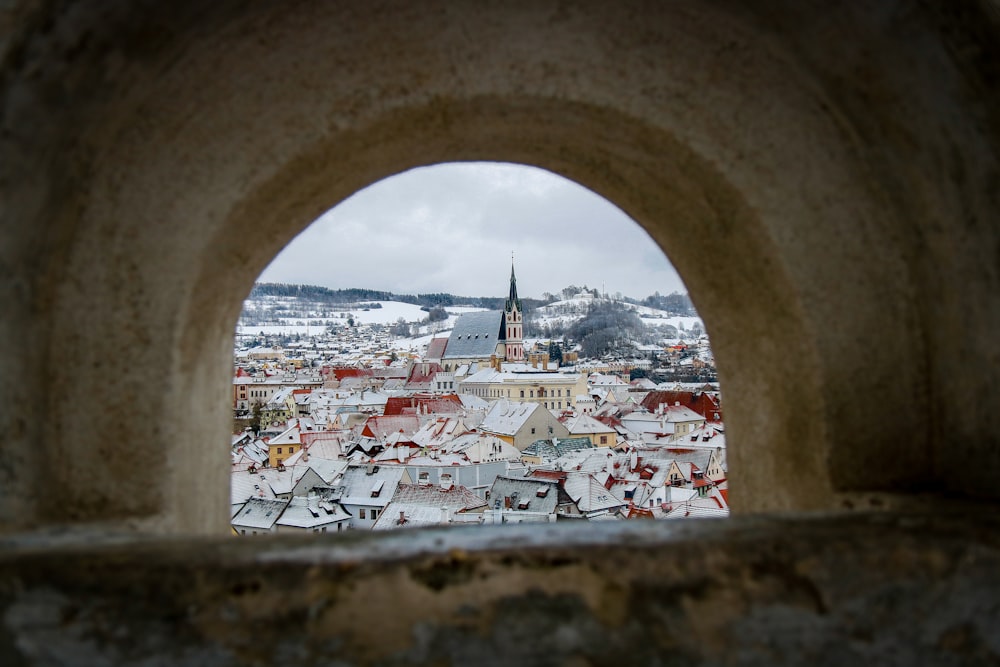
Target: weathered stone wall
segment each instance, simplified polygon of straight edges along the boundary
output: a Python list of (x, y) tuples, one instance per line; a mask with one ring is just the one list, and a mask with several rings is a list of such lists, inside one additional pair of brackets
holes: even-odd
[(5, 665), (307, 665), (858, 665), (991, 664), (1000, 652), (1000, 545), (996, 515), (941, 514), (934, 516), (888, 514), (656, 523), (641, 520), (589, 530), (585, 524), (401, 531), (381, 536), (366, 534), (205, 542), (182, 540), (33, 549), (31, 545), (7, 543), (0, 557), (0, 605), (4, 610), (0, 657)]
[[(227, 520), (225, 438), (232, 329), (244, 294), (274, 254), (317, 215), (367, 184), (414, 166), (452, 160), (499, 160), (535, 164), (574, 179), (618, 204), (648, 230), (683, 274), (713, 339), (727, 400), (733, 504), (740, 513), (878, 506), (936, 513), (937, 504), (914, 504), (917, 493), (995, 500), (1000, 492), (1000, 380), (1000, 268), (997, 9), (994, 3), (831, 2), (549, 2), (465, 3), (151, 2), (9, 2), (0, 16), (0, 374), (0, 524), (7, 533), (68, 524), (85, 536), (96, 527), (161, 535), (222, 534)], [(819, 543), (783, 542), (760, 523), (737, 520), (690, 559), (711, 563), (744, 530), (773, 545), (774, 568), (785, 570), (782, 549), (811, 549), (819, 572), (836, 566)], [(37, 550), (7, 552), (8, 592), (42, 586), (18, 565), (37, 556), (70, 599), (96, 595), (59, 567), (40, 532)], [(194, 551), (209, 548), (213, 573), (240, 572), (233, 545), (176, 542), (160, 565), (175, 572), (197, 571)], [(960, 623), (996, 622), (996, 613), (954, 603), (955, 634), (942, 645), (990, 647)], [(869, 546), (862, 527), (838, 522), (843, 545), (858, 530), (857, 549), (844, 559), (848, 574), (864, 580)], [(8, 646), (28, 637), (34, 611), (7, 595)], [(902, 579), (892, 594), (916, 602), (929, 600)], [(531, 587), (515, 573), (503, 577), (520, 600)], [(960, 591), (957, 570), (945, 570), (943, 596)], [(116, 564), (135, 562), (144, 547), (122, 547)], [(741, 583), (721, 575), (715, 583), (739, 599)], [(909, 543), (917, 559), (934, 559), (935, 546)], [(755, 604), (740, 603), (740, 623), (755, 623)], [(103, 552), (70, 551), (100, 569)], [(830, 632), (843, 637), (848, 617), (834, 615)], [(760, 622), (778, 632), (785, 617), (765, 614)], [(132, 641), (109, 633), (106, 646)]]

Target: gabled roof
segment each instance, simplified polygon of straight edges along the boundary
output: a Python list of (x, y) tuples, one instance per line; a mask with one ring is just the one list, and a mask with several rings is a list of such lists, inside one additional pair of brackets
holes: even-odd
[(490, 490), (490, 504), (492, 507), (497, 500), (505, 511), (522, 511), (537, 512), (549, 514), (554, 513), (559, 501), (559, 482), (552, 480), (530, 478), (526, 479), (497, 476)]
[(270, 530), (280, 517), (289, 501), (285, 500), (270, 500), (258, 498), (250, 498), (231, 520), (233, 525), (251, 528), (257, 528), (265, 530)]
[(444, 372), (444, 369), (438, 363), (430, 362), (417, 362), (411, 368), (406, 383), (408, 385), (429, 383), (437, 373)]
[(463, 313), (458, 319), (448, 341), (443, 358), (447, 359), (464, 358), (488, 358), (495, 353), (497, 344), (504, 340), (503, 311), (486, 311), (482, 312)]
[(517, 433), (540, 406), (534, 403), (524, 403), (508, 401), (504, 398), (495, 402), (479, 426), (481, 431), (503, 435), (513, 436)]
[(561, 457), (572, 451), (595, 448), (589, 437), (580, 438), (559, 438), (536, 440), (523, 450), (523, 456), (537, 456), (543, 461), (551, 461)]
[(564, 424), (571, 435), (585, 434), (606, 433), (613, 431), (614, 429), (586, 414), (580, 414), (567, 419)]
[(390, 502), (399, 484), (409, 479), (405, 467), (382, 465), (368, 464), (358, 466), (352, 465), (347, 468), (341, 481), (336, 487), (340, 490), (339, 499), (342, 504), (347, 505), (385, 506)]
[(283, 445), (296, 445), (301, 443), (300, 430), (298, 420), (290, 420), (290, 426), (280, 434), (272, 438), (268, 442), (268, 446)]
[(390, 397), (386, 402), (383, 416), (391, 416), (403, 414), (405, 408), (416, 408), (415, 414), (455, 414), (463, 410), (463, 404), (457, 394), (436, 395), (426, 394), (416, 394), (408, 396)]
[(411, 415), (375, 416), (369, 417), (362, 431), (362, 436), (383, 440), (391, 435), (402, 432), (406, 436), (411, 437), (420, 427), (420, 422), (418, 416), (414, 414)]
[(280, 526), (286, 526), (302, 528), (311, 528), (348, 520), (352, 517), (340, 504), (329, 500), (312, 497), (293, 497), (276, 523)]
[(570, 472), (563, 484), (564, 489), (577, 506), (581, 513), (587, 514), (593, 512), (610, 511), (627, 505), (613, 494), (591, 474)]
[(435, 337), (430, 342), (426, 351), (425, 358), (429, 360), (437, 360), (441, 359), (446, 349), (449, 339), (446, 337)]
[(400, 484), (397, 489), (392, 501), (414, 505), (425, 505), (437, 508), (445, 507), (456, 510), (467, 510), (487, 506), (487, 502), (464, 486), (453, 486), (447, 489), (440, 485), (414, 484)]
[(372, 377), (374, 374), (372, 370), (364, 368), (348, 368), (339, 367), (331, 369), (332, 374), (339, 380), (350, 377)]
[(716, 397), (707, 392), (668, 390), (650, 391), (642, 401), (642, 406), (654, 414), (661, 405), (672, 406), (679, 404), (695, 412), (708, 420), (715, 420), (717, 414), (721, 420), (721, 408)]

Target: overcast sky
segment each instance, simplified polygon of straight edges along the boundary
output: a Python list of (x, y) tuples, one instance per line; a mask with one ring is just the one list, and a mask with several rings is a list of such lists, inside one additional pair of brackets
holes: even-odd
[(687, 291), (662, 252), (639, 226), (608, 201), (567, 179), (534, 167), (493, 163), (452, 163), (414, 169), (373, 184), (331, 209), (291, 242), (264, 271), (258, 281), (310, 284), (337, 289), (357, 287), (404, 293), (448, 292), (464, 296), (502, 296), (507, 293), (512, 251), (521, 297), (541, 297), (544, 292), (558, 293), (571, 283), (638, 298), (657, 292)]

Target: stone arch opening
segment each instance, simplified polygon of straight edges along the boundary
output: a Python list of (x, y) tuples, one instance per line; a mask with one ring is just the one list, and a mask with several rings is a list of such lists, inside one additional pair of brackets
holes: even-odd
[[(911, 400), (907, 382), (885, 385), (890, 368), (916, 379), (923, 368), (870, 362), (874, 352), (843, 349), (852, 336), (826, 329), (829, 318), (842, 316), (857, 289), (879, 292), (851, 313), (850, 329), (859, 333), (879, 326), (899, 333), (900, 346), (889, 353), (919, 358), (920, 337), (914, 336), (908, 272), (890, 258), (877, 263), (863, 262), (889, 232), (872, 206), (869, 185), (837, 117), (821, 110), (826, 98), (806, 85), (780, 53), (771, 55), (762, 82), (784, 101), (777, 124), (772, 106), (745, 98), (739, 79), (718, 81), (712, 95), (740, 95), (740, 112), (754, 127), (747, 133), (738, 116), (708, 104), (621, 104), (622, 83), (644, 77), (689, 98), (700, 83), (645, 62), (621, 73), (624, 79), (557, 91), (574, 69), (551, 75), (531, 69), (542, 89), (522, 90), (523, 75), (502, 70), (524, 54), (502, 54), (488, 66), (504, 73), (490, 86), (461, 84), (437, 62), (426, 63), (427, 84), (416, 94), (404, 84), (413, 73), (373, 61), (382, 84), (378, 98), (358, 97), (357, 81), (324, 61), (284, 79), (287, 62), (299, 63), (326, 38), (298, 19), (262, 14), (245, 20), (271, 21), (290, 36), (265, 57), (230, 29), (189, 44), (185, 57), (154, 82), (136, 83), (120, 114), (108, 116), (95, 134), (117, 139), (90, 164), (90, 190), (60, 271), (81, 277), (58, 285), (49, 363), (54, 375), (51, 403), (58, 417), (45, 427), (53, 444), (75, 437), (99, 443), (108, 429), (136, 440), (133, 396), (146, 395), (141, 369), (157, 366), (157, 347), (170, 350), (169, 395), (148, 398), (185, 427), (179, 441), (190, 444), (221, 430), (222, 412), (206, 410), (202, 397), (220, 386), (225, 349), (242, 295), (273, 253), (324, 209), (370, 182), (415, 166), (448, 161), (488, 159), (536, 165), (571, 178), (619, 205), (662, 246), (673, 249), (675, 264), (697, 297), (720, 364), (731, 395), (755, 397), (752, 405), (733, 404), (729, 426), (735, 440), (748, 443), (744, 453), (733, 453), (733, 466), (748, 472), (731, 489), (744, 508), (829, 507), (834, 487), (863, 488), (919, 478), (924, 462), (919, 453), (878, 474), (871, 472), (888, 452), (873, 406), (829, 400), (841, 383), (879, 387), (886, 405)], [(155, 517), (157, 507), (192, 503), (188, 477), (171, 472), (164, 485), (118, 483), (134, 465), (170, 470), (169, 459), (203, 461), (195, 444), (166, 445), (167, 433), (153, 431), (163, 443), (113, 453), (78, 449), (54, 462), (79, 511)], [(116, 354), (125, 370), (113, 380), (113, 402), (98, 409), (71, 399), (78, 387), (58, 377), (81, 358), (97, 366)], [(840, 455), (833, 420), (869, 427), (851, 436), (871, 441), (866, 467)], [(790, 481), (781, 491), (754, 498), (751, 488), (779, 476)], [(247, 62), (254, 62), (261, 89), (219, 83), (244, 80)], [(202, 487), (221, 475), (221, 467), (199, 466)], [(170, 516), (222, 516), (221, 507), (205, 514), (191, 506)], [(522, 15), (504, 16), (499, 31), (517, 31)], [(325, 71), (335, 83), (318, 94), (310, 87)], [(177, 293), (166, 299), (156, 283), (169, 275)], [(282, 107), (272, 105), (289, 86), (297, 93)], [(716, 27), (687, 26), (711, 42)], [(919, 442), (927, 437), (915, 421), (906, 435)], [(617, 14), (588, 20), (637, 21), (637, 16)], [(850, 259), (855, 274), (843, 281), (839, 266)], [(354, 40), (345, 37), (330, 56), (351, 48)], [(741, 38), (760, 39), (736, 23)], [(78, 483), (77, 470), (87, 470), (90, 482)], [(110, 261), (94, 264), (93, 253), (103, 252)], [(604, 60), (590, 64), (596, 72), (608, 71)]]
[[(516, 256), (518, 290), (526, 305), (529, 298), (537, 300), (544, 290), (559, 294), (560, 288), (573, 283), (624, 291), (628, 296), (642, 298), (655, 292), (687, 291), (660, 248), (652, 243), (634, 222), (612, 203), (580, 185), (536, 167), (493, 162), (431, 164), (370, 184), (310, 223), (269, 264), (257, 282), (320, 285), (331, 289), (362, 288), (409, 294), (447, 292), (465, 297), (499, 296), (507, 287), (504, 266), (508, 249)], [(334, 331), (323, 326), (349, 321), (333, 319), (327, 311), (303, 330), (301, 322), (277, 323), (255, 320), (247, 326), (241, 316), (236, 346), (273, 345), (273, 336), (294, 335), (295, 342), (285, 349), (299, 348), (299, 335), (315, 336), (319, 327), (319, 347), (313, 352), (323, 365), (352, 364), (327, 345)], [(520, 392), (546, 409), (571, 409), (576, 402), (560, 389)], [(399, 313), (392, 308), (350, 313), (354, 321), (376, 321), (387, 329)], [(281, 416), (278, 423), (262, 421), (273, 437), (289, 415), (281, 407), (263, 413)], [(505, 395), (502, 390), (465, 389), (491, 402)], [(321, 429), (330, 420), (325, 410), (309, 415)], [(426, 275), (445, 273), (456, 277), (443, 284), (439, 275), (432, 284), (424, 282)], [(255, 400), (238, 401), (244, 407), (240, 428), (251, 418), (247, 406)], [(428, 223), (415, 233), (413, 219), (417, 214)], [(272, 447), (272, 455), (289, 454), (286, 444)], [(660, 320), (644, 320), (652, 337)], [(618, 373), (621, 365), (612, 364), (609, 370), (593, 369), (597, 373)], [(700, 440), (692, 436), (677, 441), (676, 448)], [(614, 446), (615, 438), (601, 435), (601, 446)], [(640, 263), (651, 270), (640, 276), (632, 265)], [(695, 381), (668, 374), (666, 382)], [(526, 339), (546, 338), (538, 327)], [(257, 331), (267, 330), (267, 343), (258, 342)], [(523, 363), (541, 367), (541, 360), (525, 357)], [(353, 348), (356, 332), (347, 337), (343, 345)], [(272, 371), (288, 367), (284, 361), (270, 364)], [(250, 360), (249, 372), (260, 373), (260, 365)], [(586, 355), (589, 364), (599, 363), (597, 355)], [(334, 305), (332, 317), (347, 317)], [(366, 341), (370, 332), (364, 327), (357, 330)], [(440, 361), (446, 373), (453, 369), (447, 360)], [(631, 358), (650, 356), (635, 349)], [(296, 313), (276, 315), (281, 318), (305, 316)], [(307, 347), (300, 348), (309, 367)], [(483, 495), (482, 479), (474, 490)], [(588, 375), (587, 365), (574, 372)], [(681, 337), (691, 341), (681, 324)], [(379, 337), (386, 332), (378, 329), (370, 334)], [(396, 345), (382, 342), (386, 352)], [(253, 383), (248, 376), (235, 381)], [(676, 335), (658, 334), (661, 338), (676, 338)], [(409, 313), (407, 320), (424, 315)], [(561, 339), (562, 327), (553, 335)], [(480, 196), (465, 194), (467, 188)]]
[[(20, 423), (17, 437), (43, 445), (19, 449), (10, 473), (5, 514), (16, 524), (38, 519), (82, 521), (97, 517), (172, 532), (197, 515), (220, 529), (222, 502), (205, 511), (190, 489), (217, 487), (223, 470), (202, 463), (201, 438), (222, 432), (223, 414), (204, 405), (223, 385), (225, 351), (237, 300), (270, 255), (330, 203), (387, 174), (435, 161), (488, 159), (535, 164), (574, 179), (623, 207), (669, 252), (695, 294), (716, 348), (730, 394), (756, 397), (730, 411), (730, 428), (748, 450), (733, 457), (746, 476), (733, 481), (733, 493), (757, 510), (838, 506), (838, 493), (911, 490), (941, 481), (955, 493), (993, 494), (988, 476), (958, 482), (942, 474), (946, 451), (972, 461), (967, 435), (992, 432), (980, 385), (954, 382), (949, 369), (975, 370), (976, 362), (948, 348), (928, 320), (936, 310), (919, 290), (961, 293), (985, 341), (991, 290), (973, 296), (952, 282), (942, 287), (925, 266), (946, 267), (949, 282), (990, 244), (927, 244), (938, 218), (964, 219), (980, 234), (993, 200), (987, 184), (993, 157), (985, 148), (968, 154), (976, 179), (950, 179), (942, 164), (961, 170), (958, 146), (988, 146), (992, 131), (974, 94), (934, 101), (928, 90), (975, 91), (981, 79), (973, 59), (935, 31), (942, 25), (969, 28), (964, 19), (920, 10), (905, 19), (936, 48), (915, 54), (904, 43), (883, 39), (892, 14), (844, 13), (836, 26), (806, 9), (787, 8), (767, 19), (734, 7), (647, 7), (641, 12), (589, 5), (557, 13), (548, 5), (473, 10), (442, 5), (438, 13), (404, 6), (343, 13), (336, 7), (260, 7), (130, 14), (123, 6), (107, 14), (68, 61), (56, 34), (30, 31), (19, 54), (51, 54), (62, 66), (20, 79), (10, 127), (34, 127), (14, 153), (45, 145), (21, 164), (37, 167), (47, 180), (17, 192), (25, 224), (16, 248), (49, 251), (43, 268), (11, 297), (30, 324), (12, 339), (31, 353), (8, 361), (12, 374), (43, 366), (45, 380), (28, 380), (24, 401), (44, 403), (54, 419)], [(867, 62), (863, 42), (885, 55), (883, 76), (863, 77), (855, 90), (836, 72)], [(67, 503), (46, 496), (22, 501), (42, 470), (63, 486)], [(849, 34), (835, 60), (807, 37), (819, 29)], [(56, 112), (44, 105), (57, 88), (80, 104)], [(790, 483), (766, 497), (750, 497), (753, 487), (780, 477)], [(937, 137), (916, 160), (906, 137)], [(149, 44), (143, 26), (156, 19), (162, 40)], [(955, 408), (941, 415), (928, 407), (942, 396)], [(152, 484), (129, 473), (137, 468), (159, 472)], [(893, 345), (861, 345), (873, 330)], [(878, 402), (850, 400), (856, 395), (878, 395)], [(173, 461), (197, 462), (191, 474)]]
[[(517, 657), (612, 662), (628, 650), (653, 663), (669, 649), (708, 665), (735, 650), (746, 663), (800, 662), (822, 654), (833, 662), (940, 661), (995, 653), (998, 558), (991, 509), (1000, 462), (996, 333), (1000, 314), (997, 49), (996, 4), (738, 2), (688, 3), (292, 3), (15, 2), (3, 25), (0, 273), (3, 458), (0, 462), (0, 518), (6, 531), (33, 530), (4, 544), (4, 654), (13, 662), (70, 662), (84, 654), (119, 661), (239, 662), (267, 620), (274, 654), (327, 662), (331, 645), (348, 661), (471, 661), (523, 650)], [(225, 470), (206, 446), (224, 436), (228, 415), (213, 406), (226, 388), (230, 334), (238, 299), (268, 256), (319, 212), (319, 191), (336, 199), (368, 181), (431, 160), (488, 158), (534, 163), (572, 177), (622, 205), (668, 249), (698, 297), (732, 393), (761, 398), (729, 410), (730, 426), (747, 445), (732, 489), (753, 509), (826, 509), (863, 504), (878, 490), (903, 500), (884, 516), (748, 517), (670, 537), (643, 526), (616, 527), (617, 545), (593, 531), (541, 535), (513, 554), (506, 536), (441, 546), (426, 541), (372, 540), (330, 554), (259, 543), (253, 557), (235, 556), (233, 544), (180, 539), (184, 533), (218, 533), (225, 528), (224, 486)], [(101, 527), (170, 535), (153, 547), (135, 538), (109, 548), (90, 544)], [(959, 499), (956, 514), (917, 498), (926, 491)], [(716, 254), (722, 271), (698, 270), (698, 248)], [(751, 489), (781, 478), (782, 493), (754, 499)], [(346, 594), (320, 618), (316, 600), (330, 592)], [(675, 208), (682, 225), (665, 226), (658, 214)], [(367, 578), (374, 588), (343, 581), (345, 570)], [(482, 605), (484, 623), (469, 622), (469, 606)], [(699, 246), (673, 243), (712, 232)], [(80, 533), (48, 531), (68, 522)]]
[[(179, 397), (196, 397), (228, 371), (228, 355), (219, 353), (229, 341), (241, 299), (270, 257), (330, 204), (387, 175), (423, 164), (484, 158), (537, 165), (573, 179), (621, 206), (669, 251), (694, 294), (723, 368), (739, 368), (742, 375), (722, 375), (733, 396), (741, 393), (740, 386), (793, 350), (804, 360), (816, 358), (803, 329), (797, 291), (773, 246), (771, 235), (734, 187), (713, 166), (669, 134), (624, 115), (592, 106), (526, 99), (511, 101), (489, 98), (460, 103), (439, 102), (384, 114), (363, 131), (341, 134), (310, 144), (305, 151), (284, 162), (245, 196), (216, 203), (229, 212), (215, 225), (195, 232), (206, 236), (202, 260), (192, 268), (187, 259), (167, 271), (171, 275), (187, 273), (182, 282), (186, 295), (175, 335), (179, 336), (177, 382), (186, 388)], [(741, 421), (763, 411), (768, 417), (755, 420), (761, 442), (781, 442), (797, 437), (818, 442), (815, 419), (792, 420), (785, 415), (817, 412), (822, 404), (819, 377), (800, 374), (794, 387), (772, 386), (748, 411), (733, 403), (731, 429), (740, 439)], [(815, 500), (825, 474), (815, 451), (803, 463), (812, 473), (801, 476), (811, 481), (799, 490)], [(197, 404), (180, 407), (185, 414), (202, 414), (198, 428), (221, 430), (221, 413)], [(748, 462), (734, 456), (733, 468), (783, 464), (757, 452)], [(753, 335), (771, 340), (770, 353), (747, 339), (755, 320), (763, 328)], [(784, 318), (780, 332), (763, 329), (774, 317)], [(761, 322), (762, 294), (767, 293), (768, 322)], [(740, 478), (733, 479), (733, 495), (744, 493)], [(753, 508), (754, 501), (740, 497), (735, 504)], [(705, 260), (716, 257), (722, 272)], [(726, 337), (728, 328), (743, 335)], [(58, 352), (74, 348), (60, 344)]]

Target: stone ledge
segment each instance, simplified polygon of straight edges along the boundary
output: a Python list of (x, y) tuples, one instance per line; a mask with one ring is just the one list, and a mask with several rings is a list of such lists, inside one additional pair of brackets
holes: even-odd
[(149, 665), (328, 664), (687, 664), (965, 664), (1000, 659), (1000, 542), (996, 515), (944, 512), (936, 514), (858, 514), (743, 518), (673, 524), (646, 522), (426, 530), (296, 538), (161, 540), (101, 536), (88, 546), (63, 542), (47, 548), (39, 540), (9, 539), (0, 553), (0, 663), (40, 665), (99, 664)]

